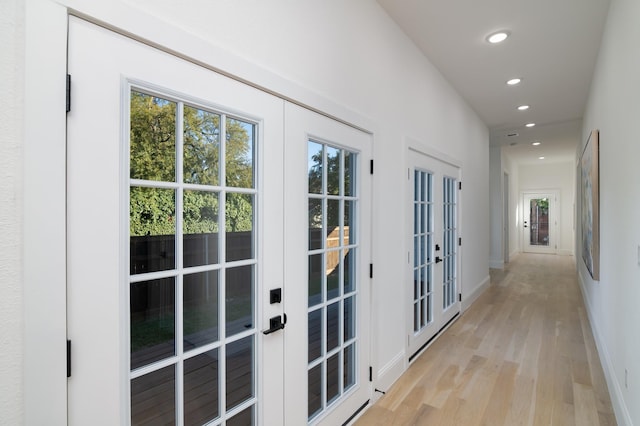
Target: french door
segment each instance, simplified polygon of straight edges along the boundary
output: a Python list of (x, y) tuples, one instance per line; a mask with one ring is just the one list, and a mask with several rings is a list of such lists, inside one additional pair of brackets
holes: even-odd
[(407, 236), (408, 250), (407, 294), (408, 298), (407, 320), (409, 356), (410, 360), (445, 326), (460, 312), (459, 292), (460, 293), (459, 225), (458, 205), (459, 168), (438, 159), (410, 149), (409, 151), (408, 190), (407, 198), (410, 202)]
[[(285, 332), (285, 400), (288, 407), (300, 405), (306, 407), (307, 419), (302, 419), (287, 411), (285, 424), (294, 426), (305, 422), (330, 425), (341, 424), (367, 403), (370, 392), (368, 372), (369, 360), (370, 289), (369, 283), (371, 188), (371, 176), (365, 165), (371, 157), (371, 141), (369, 135), (288, 103), (285, 110), (286, 131), (285, 176), (286, 223), (285, 250), (286, 265), (285, 280), (291, 300), (304, 302), (286, 303), (288, 320), (305, 326)], [(307, 238), (300, 238), (297, 229), (308, 229)], [(286, 357), (298, 351), (304, 356)], [(307, 160), (303, 163), (294, 160), (302, 156)], [(306, 343), (300, 352), (300, 342)], [(305, 202), (298, 202), (302, 195)]]
[(553, 192), (547, 193), (523, 193), (523, 246), (525, 252), (553, 254), (557, 253), (556, 230), (556, 207), (557, 195)]
[[(67, 177), (68, 263), (68, 337), (71, 341), (72, 367), (69, 385), (69, 424), (155, 424), (199, 425), (300, 424), (342, 417), (368, 393), (362, 368), (368, 361), (367, 290), (362, 270), (369, 259), (368, 220), (370, 197), (369, 177), (362, 173), (361, 162), (371, 154), (367, 135), (302, 109), (293, 134), (286, 123), (283, 100), (84, 21), (69, 18), (69, 72), (72, 77), (72, 100), (68, 120)], [(309, 169), (311, 140), (323, 149), (313, 172)], [(304, 206), (318, 206), (309, 200), (321, 200), (321, 210), (306, 214)], [(321, 356), (310, 364), (310, 354), (320, 342)], [(308, 258), (301, 263), (287, 251), (305, 252)], [(320, 253), (324, 263), (319, 268), (309, 258)], [(288, 179), (308, 185), (295, 189)], [(313, 185), (319, 178), (322, 183), (319, 193)]]

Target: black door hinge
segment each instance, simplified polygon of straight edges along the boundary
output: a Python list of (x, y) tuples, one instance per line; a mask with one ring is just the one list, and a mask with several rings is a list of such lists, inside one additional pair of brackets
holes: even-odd
[(371, 280), (373, 277), (373, 264), (370, 264), (369, 273)]
[(66, 111), (67, 113), (71, 111), (71, 75), (67, 73), (66, 78)]
[(463, 245), (462, 244), (462, 238), (460, 237), (459, 236), (458, 241), (459, 246)]
[(372, 368), (373, 367), (369, 366), (369, 381), (372, 382), (372, 377), (373, 379), (372, 372)]
[(459, 293), (459, 302), (463, 301), (462, 300), (462, 295), (463, 294)]
[(370, 174), (373, 175), (374, 171), (374, 161), (372, 158), (370, 161)]
[(458, 184), (459, 187), (459, 190), (462, 190), (462, 182), (459, 182), (459, 186)]
[(67, 340), (66, 345), (66, 362), (67, 378), (71, 377), (71, 340)]

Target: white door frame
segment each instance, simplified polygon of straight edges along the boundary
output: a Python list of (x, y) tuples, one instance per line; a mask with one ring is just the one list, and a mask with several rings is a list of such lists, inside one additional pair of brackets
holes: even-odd
[[(407, 256), (407, 265), (403, 285), (406, 316), (407, 349), (405, 353), (405, 360), (407, 364), (414, 360), (439, 334), (446, 327), (462, 312), (462, 306), (461, 297), (463, 293), (462, 258), (462, 246), (455, 242), (456, 256), (456, 302), (441, 313), (443, 322), (431, 324), (435, 330), (429, 332), (429, 337), (419, 343), (414, 337), (412, 316), (413, 310), (413, 290), (406, 284), (413, 281), (413, 241), (414, 209), (407, 206), (413, 205), (414, 196), (412, 187), (407, 189), (405, 200), (405, 236)], [(440, 164), (445, 167), (454, 168), (456, 172), (445, 176), (456, 179), (456, 185), (462, 182), (462, 167), (460, 162), (413, 139), (407, 138), (405, 145), (407, 177), (408, 181), (412, 181), (413, 167), (416, 155), (423, 156), (436, 165)], [(462, 208), (462, 191), (455, 188), (457, 203), (456, 221), (457, 225), (457, 233), (456, 237), (461, 238), (463, 233), (461, 216)], [(436, 299), (434, 303), (434, 310), (442, 310), (442, 300)], [(434, 185), (442, 186), (442, 181), (434, 181)], [(443, 284), (434, 280), (434, 286), (440, 286)], [(438, 243), (442, 246), (443, 241), (436, 241)], [(443, 266), (434, 264), (435, 268)]]
[(510, 257), (510, 206), (509, 208), (510, 200), (510, 175), (505, 171), (503, 174), (503, 260), (505, 265), (509, 263)]

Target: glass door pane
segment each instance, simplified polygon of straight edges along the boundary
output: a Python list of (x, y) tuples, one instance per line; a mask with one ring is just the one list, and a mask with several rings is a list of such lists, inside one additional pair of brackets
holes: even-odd
[(414, 254), (413, 265), (413, 330), (416, 334), (433, 321), (433, 278), (432, 274), (433, 260), (433, 244), (434, 238), (433, 225), (433, 173), (415, 169), (414, 174), (414, 188), (413, 209), (414, 213), (413, 228), (413, 250)]
[(549, 198), (532, 198), (529, 202), (529, 215), (530, 219), (529, 244), (539, 246), (549, 246)]
[(358, 332), (355, 319), (358, 293), (355, 263), (348, 260), (354, 258), (359, 246), (356, 238), (357, 230), (355, 219), (358, 207), (357, 184), (354, 172), (357, 157), (356, 153), (320, 142), (308, 140), (308, 202), (309, 210), (308, 290), (307, 337), (308, 359), (307, 371), (308, 383), (308, 421), (316, 418), (355, 384), (356, 359), (354, 355), (358, 349)]
[(556, 238), (558, 219), (556, 215), (557, 211), (556, 207), (559, 193), (556, 191), (544, 192), (535, 193), (524, 193), (522, 201), (523, 205), (522, 232), (523, 242), (523, 251), (528, 252), (554, 254), (556, 253), (557, 246)]
[(217, 419), (229, 422), (239, 418), (253, 418), (256, 404), (256, 297), (255, 198), (257, 194), (254, 169), (256, 124), (221, 112), (190, 105), (184, 100), (157, 95), (142, 88), (134, 88), (130, 94), (130, 178), (129, 182), (130, 272), (131, 424), (161, 423), (166, 424), (202, 424)]
[(456, 265), (457, 261), (457, 188), (456, 179), (447, 177), (443, 177), (443, 184), (443, 272), (442, 276), (443, 280), (443, 309), (447, 309), (456, 302), (457, 292), (457, 269)]

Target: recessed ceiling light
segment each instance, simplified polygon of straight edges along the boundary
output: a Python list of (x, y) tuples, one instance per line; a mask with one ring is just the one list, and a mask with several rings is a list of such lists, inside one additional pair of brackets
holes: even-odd
[(520, 105), (522, 106), (518, 106), (517, 109), (521, 111), (527, 110), (531, 107), (528, 105)]
[(534, 146), (538, 146), (542, 143), (537, 141), (535, 142), (533, 142), (532, 145)]
[(525, 125), (526, 127), (530, 128), (535, 126), (537, 124), (533, 123), (529, 123)]
[(546, 158), (543, 156), (538, 157), (539, 160), (543, 160)]
[(512, 85), (511, 86), (519, 84), (522, 80), (519, 78), (514, 78), (509, 80), (505, 83), (508, 85)]
[(509, 34), (508, 32), (504, 31), (500, 31), (495, 33), (490, 34), (487, 38), (487, 41), (493, 44), (499, 43), (502, 42), (508, 38)]

